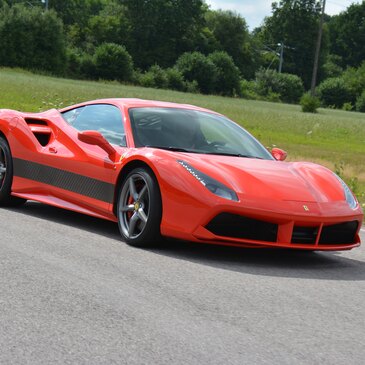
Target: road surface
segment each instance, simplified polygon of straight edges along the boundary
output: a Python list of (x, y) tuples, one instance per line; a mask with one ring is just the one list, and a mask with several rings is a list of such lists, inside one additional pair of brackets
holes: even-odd
[[(236, 249), (172, 242), (160, 249), (146, 250), (132, 248), (120, 241), (117, 225), (112, 223), (36, 203), (28, 203), (20, 209), (0, 209), (0, 364), (281, 364), (365, 364), (365, 246), (343, 253), (309, 253), (285, 251)], [(364, 229), (361, 234), (365, 242)]]

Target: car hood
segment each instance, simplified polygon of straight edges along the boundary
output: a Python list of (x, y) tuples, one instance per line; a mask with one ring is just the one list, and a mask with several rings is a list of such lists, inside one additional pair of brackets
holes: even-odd
[(343, 188), (332, 172), (326, 168), (316, 164), (301, 162), (282, 162), (271, 160), (264, 160), (248, 158), (213, 155), (199, 155), (180, 153), (174, 153), (175, 160), (183, 160), (204, 173), (232, 188), (236, 193), (258, 198), (282, 201), (323, 202), (341, 201), (345, 199)]

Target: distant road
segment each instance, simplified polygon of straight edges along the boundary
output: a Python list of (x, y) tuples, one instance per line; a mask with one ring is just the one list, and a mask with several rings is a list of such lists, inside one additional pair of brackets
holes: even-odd
[[(84, 216), (35, 203), (27, 203), (25, 207), (18, 209), (0, 209), (0, 364), (246, 364), (365, 364), (365, 246), (344, 253), (311, 253), (265, 250), (245, 250), (170, 242), (167, 247), (153, 250), (134, 249), (121, 242), (116, 224)], [(360, 233), (365, 242), (365, 230)]]

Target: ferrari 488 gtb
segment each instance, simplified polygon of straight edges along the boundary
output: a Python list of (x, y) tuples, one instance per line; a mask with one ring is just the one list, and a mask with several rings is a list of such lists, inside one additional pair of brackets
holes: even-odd
[(20, 205), (28, 199), (118, 222), (122, 238), (131, 245), (146, 246), (156, 244), (163, 236), (198, 242), (248, 247), (278, 247), (315, 250), (339, 250), (350, 249), (360, 245), (359, 231), (363, 220), (363, 212), (352, 192), (340, 178), (328, 169), (312, 163), (298, 162), (283, 162), (286, 155), (282, 150), (274, 149), (270, 152), (241, 127), (220, 114), (194, 106), (134, 99), (107, 99), (88, 102), (59, 110), (54, 109), (41, 113), (25, 113), (9, 110), (0, 110), (0, 205)]

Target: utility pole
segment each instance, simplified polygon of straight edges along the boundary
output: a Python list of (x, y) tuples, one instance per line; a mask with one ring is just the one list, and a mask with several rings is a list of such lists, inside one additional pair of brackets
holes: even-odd
[(278, 72), (281, 73), (282, 71), (283, 60), (284, 48), (284, 43), (282, 42), (277, 45), (280, 46), (280, 59)]
[(45, 10), (48, 10), (48, 4), (49, 0), (42, 0), (42, 3), (45, 3)]
[(321, 15), (319, 28), (317, 42), (313, 70), (311, 86), (311, 95), (313, 96), (315, 95), (315, 91), (317, 78), (318, 69), (319, 57), (320, 53), (322, 36), (324, 19), (325, 10), (326, 0), (323, 0), (322, 11)]

